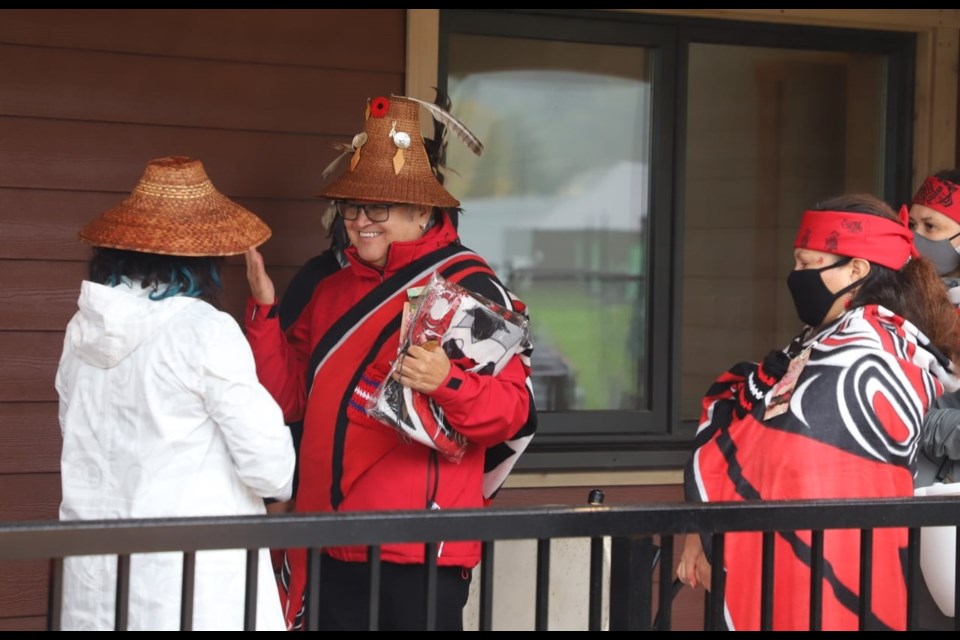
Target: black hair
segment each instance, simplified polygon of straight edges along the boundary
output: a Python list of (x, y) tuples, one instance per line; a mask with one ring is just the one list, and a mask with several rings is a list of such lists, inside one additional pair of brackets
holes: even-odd
[(960, 186), (960, 167), (956, 168), (942, 170), (933, 175), (936, 178), (950, 182), (956, 185)]
[[(871, 262), (870, 270), (850, 300), (850, 307), (858, 307), (870, 304), (879, 304), (916, 325), (947, 358), (960, 366), (960, 320), (932, 263), (925, 258), (912, 257), (902, 269), (896, 270)], [(879, 216), (899, 223), (899, 217), (887, 203), (870, 194), (849, 194), (832, 198), (817, 205), (816, 210), (848, 212)]]
[(177, 295), (199, 298), (219, 309), (223, 290), (220, 272), (224, 259), (220, 257), (195, 257), (168, 255), (96, 247), (89, 265), (89, 279), (94, 282), (114, 287), (124, 281), (139, 281), (142, 289), (152, 289), (149, 299), (158, 300)]

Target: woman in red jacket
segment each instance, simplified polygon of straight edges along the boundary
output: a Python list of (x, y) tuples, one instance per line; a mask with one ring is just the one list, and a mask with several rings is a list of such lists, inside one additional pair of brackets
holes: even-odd
[[(283, 407), (286, 421), (304, 421), (295, 504), (296, 512), (370, 511), (482, 507), (493, 497), (535, 431), (536, 415), (531, 391), (529, 345), (493, 377), (459, 354), (410, 346), (394, 376), (402, 385), (427, 396), (469, 444), (462, 459), (449, 459), (435, 449), (399, 436), (398, 432), (366, 413), (367, 402), (399, 355), (401, 315), (406, 301), (436, 273), (511, 310), (525, 313), (522, 303), (509, 293), (480, 256), (461, 245), (450, 215), (460, 206), (438, 180), (420, 135), (419, 101), (396, 96), (375, 98), (368, 103), (364, 132), (355, 136), (348, 170), (320, 193), (334, 202), (351, 244), (344, 252), (348, 265), (320, 279), (296, 320), (282, 331), (272, 283), (256, 250), (247, 253), (247, 273), (252, 293), (244, 319), (261, 380)], [(369, 570), (365, 546), (326, 548), (321, 560), (320, 623), (322, 629), (365, 629), (368, 624)], [(425, 594), (424, 544), (408, 543), (382, 546), (380, 629), (424, 628)], [(437, 629), (462, 630), (462, 611), (467, 599), (471, 570), (480, 560), (480, 542), (451, 541), (438, 547)], [(304, 614), (305, 552), (289, 549), (281, 572), (289, 628), (301, 628)]]

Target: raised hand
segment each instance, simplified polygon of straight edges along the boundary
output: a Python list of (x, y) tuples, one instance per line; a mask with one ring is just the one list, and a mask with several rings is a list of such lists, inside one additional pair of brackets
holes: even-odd
[(251, 248), (245, 252), (246, 274), (251, 294), (258, 303), (262, 305), (272, 305), (275, 301), (275, 287), (272, 281), (266, 272), (262, 255), (256, 248)]

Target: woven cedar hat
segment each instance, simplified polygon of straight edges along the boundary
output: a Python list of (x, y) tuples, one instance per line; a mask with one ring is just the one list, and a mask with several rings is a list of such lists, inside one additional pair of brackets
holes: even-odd
[(186, 256), (222, 256), (238, 254), (264, 243), (271, 235), (271, 230), (259, 217), (219, 193), (208, 178), (200, 161), (182, 156), (175, 156), (151, 160), (133, 192), (123, 201), (83, 227), (79, 235), (81, 240), (94, 246), (158, 254)]
[[(458, 207), (460, 203), (438, 181), (433, 171), (425, 149), (420, 127), (420, 109), (423, 105), (437, 118), (443, 117), (451, 125), (452, 117), (428, 103), (400, 96), (374, 98), (368, 102), (364, 132), (354, 137), (348, 169), (320, 193), (321, 198), (407, 203), (443, 207)], [(457, 135), (473, 137), (458, 123)]]

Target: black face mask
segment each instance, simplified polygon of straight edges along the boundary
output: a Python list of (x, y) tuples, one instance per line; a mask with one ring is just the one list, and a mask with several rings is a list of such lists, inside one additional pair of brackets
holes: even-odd
[(818, 269), (793, 270), (788, 276), (787, 285), (791, 293), (799, 319), (807, 325), (814, 327), (819, 326), (836, 300), (860, 283), (859, 280), (835, 293), (831, 292), (824, 283), (820, 274), (826, 270), (835, 268), (849, 263), (853, 258), (847, 257), (825, 267)]

